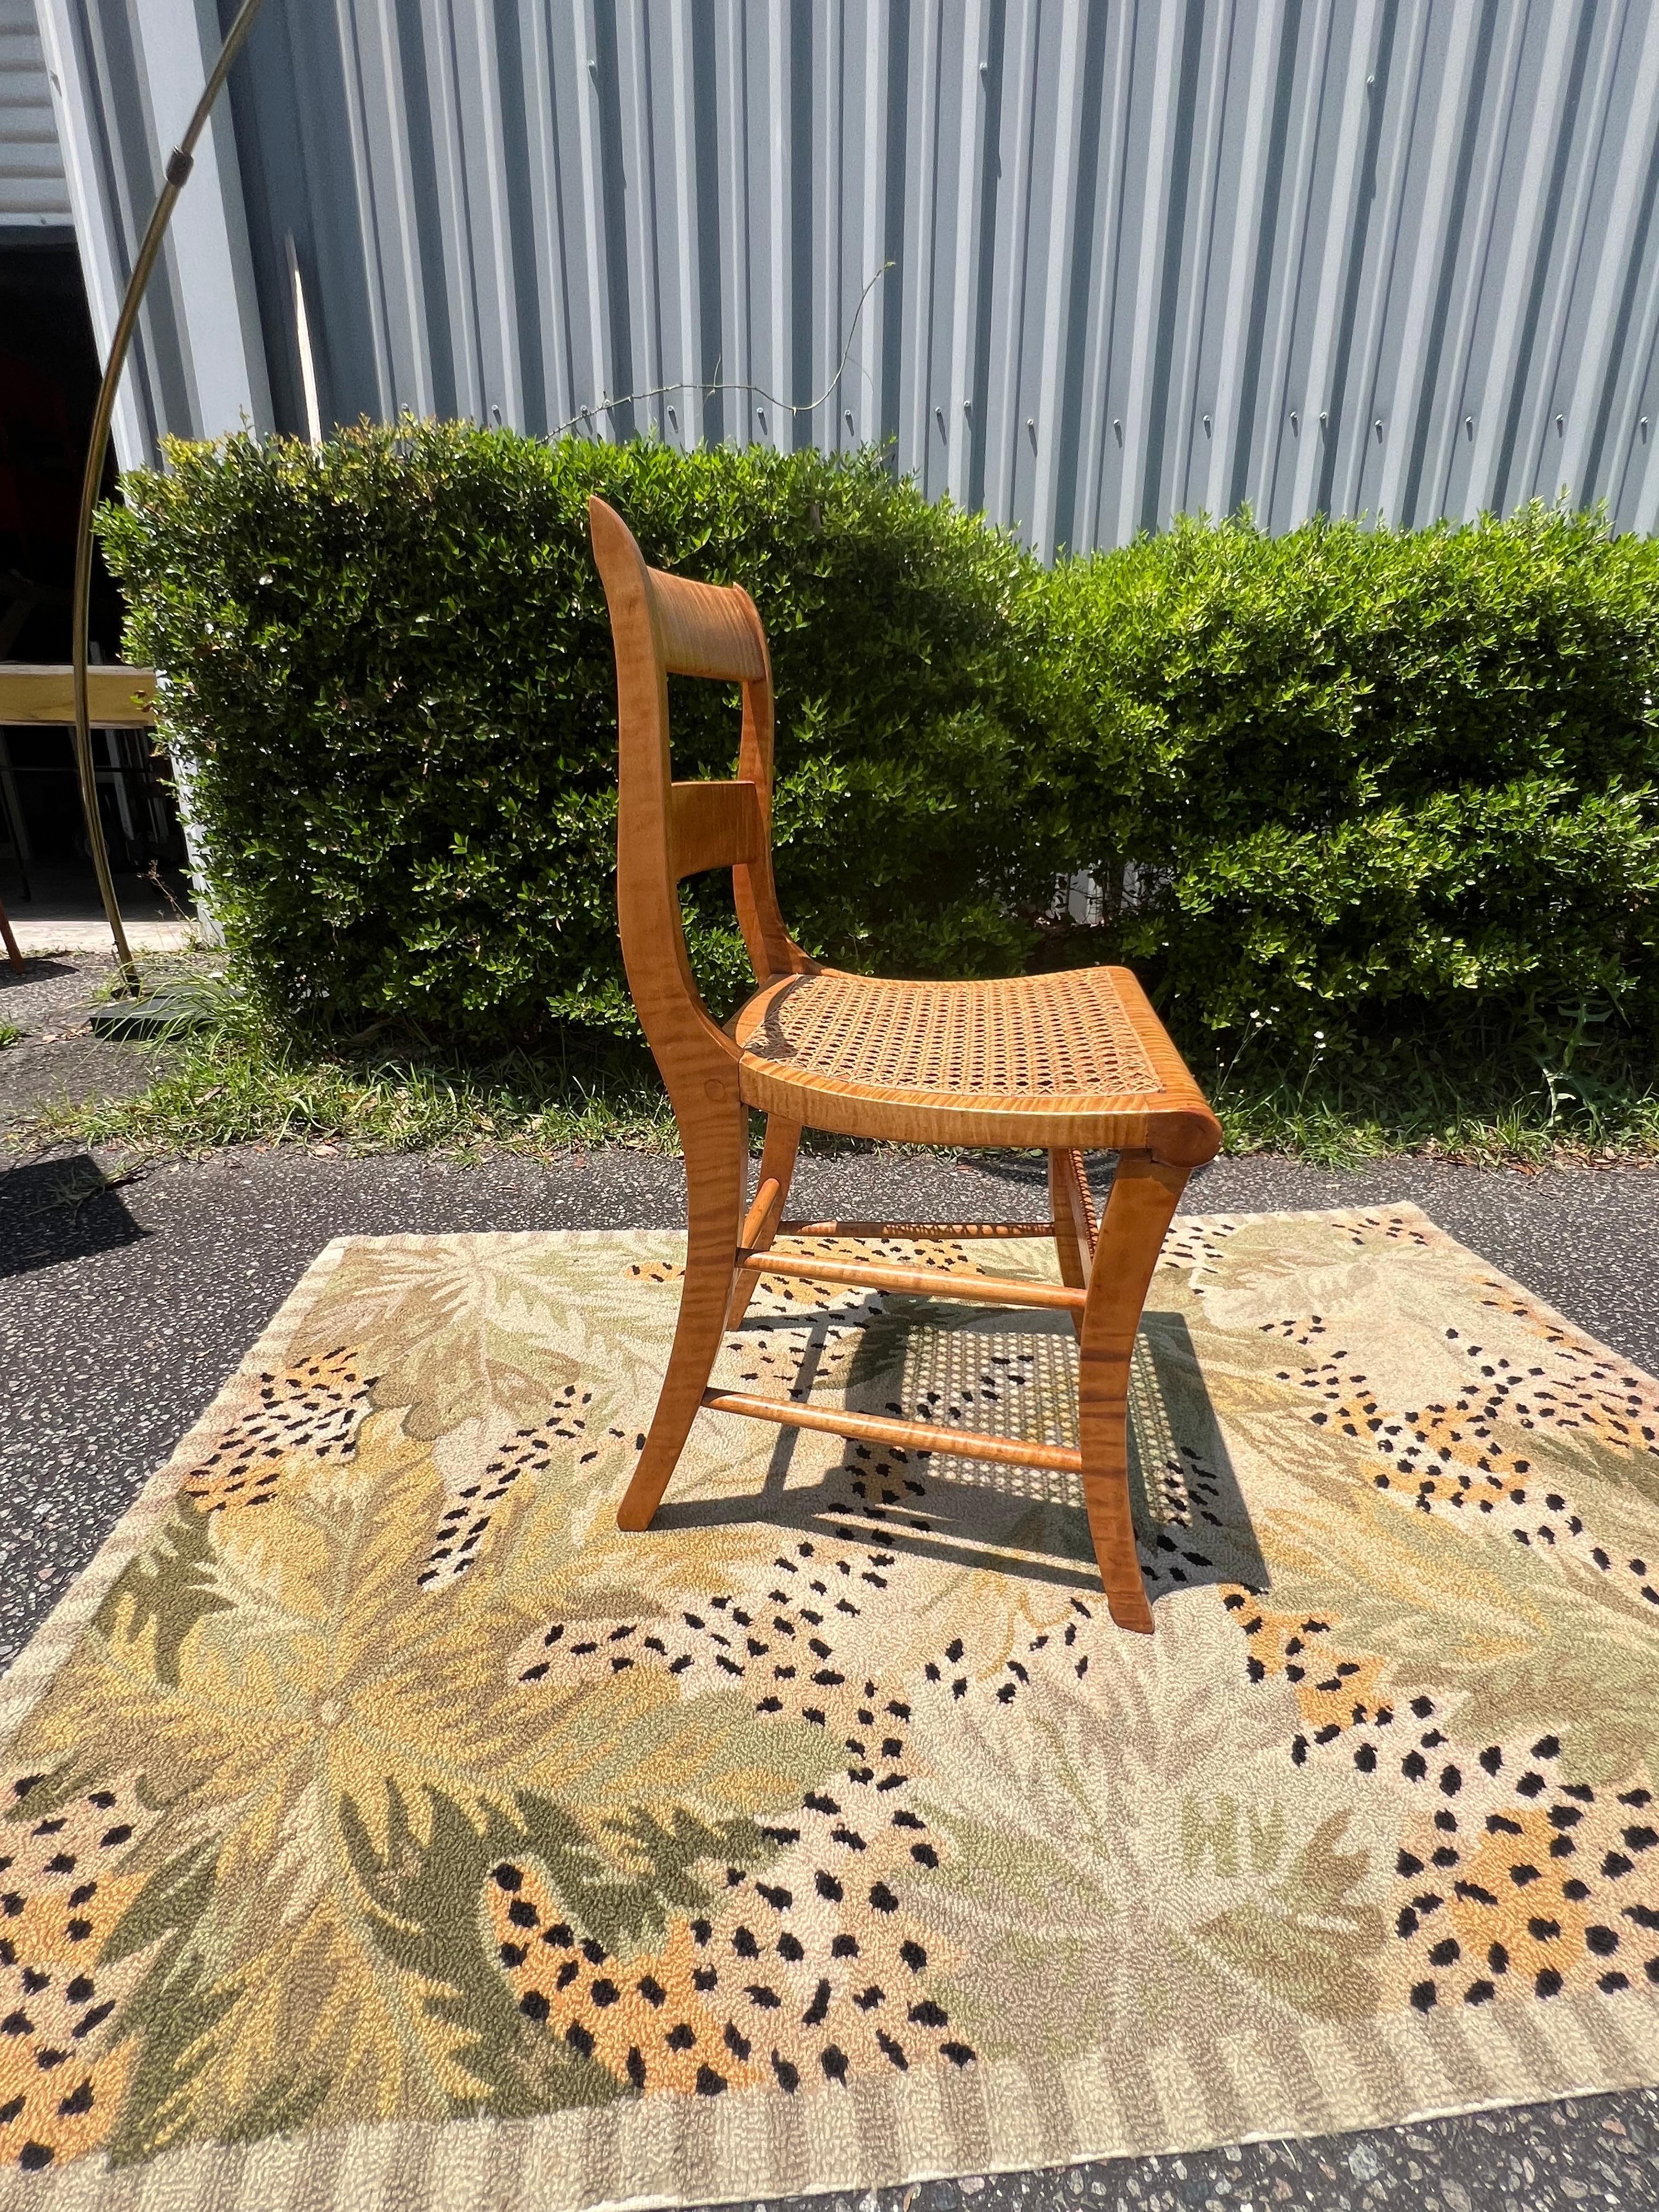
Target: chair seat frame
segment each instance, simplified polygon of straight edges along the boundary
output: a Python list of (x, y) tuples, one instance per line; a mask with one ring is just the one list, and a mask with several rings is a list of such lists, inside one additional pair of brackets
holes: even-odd
[[(1219, 1149), (1221, 1128), (1132, 975), (1109, 969), (1114, 1000), (1156, 1077), (1156, 1088), (1115, 1096), (1034, 1093), (993, 1099), (815, 1078), (811, 1063), (781, 1069), (740, 1044), (746, 1008), (724, 1030), (707, 1012), (687, 957), (677, 887), (688, 875), (726, 867), (760, 1000), (793, 978), (826, 973), (788, 936), (777, 901), (770, 855), (774, 696), (764, 629), (748, 593), (651, 570), (620, 515), (597, 498), (588, 504), (593, 545), (611, 617), (618, 682), (617, 915), (630, 992), (679, 1126), (687, 1181), (687, 1258), (672, 1348), (656, 1408), (617, 1519), (625, 1530), (650, 1526), (700, 1410), (730, 1413), (912, 1451), (1067, 1472), (1079, 1477), (1111, 1618), (1122, 1628), (1150, 1633), (1153, 1620), (1136, 1554), (1129, 1479), (1127, 1408), (1134, 1342), (1152, 1272), (1190, 1171)], [(761, 1274), (1070, 1315), (1079, 1341), (1079, 1444), (1042, 1443), (709, 1387), (724, 1336), (741, 1325)], [(1047, 1151), (1051, 1219), (1039, 1223), (879, 1224), (786, 1221), (785, 1206), (805, 1127), (920, 1143), (994, 1145)], [(831, 1256), (776, 1242), (872, 1231), (888, 1236), (1054, 1237), (1061, 1280), (1055, 1285)], [(736, 780), (675, 782), (672, 774), (667, 684), (671, 673), (740, 685), (742, 724)], [(1097, 1216), (1082, 1158), (1085, 1146), (1118, 1152), (1103, 1215)], [(757, 1188), (749, 1198), (750, 1109), (768, 1115)]]

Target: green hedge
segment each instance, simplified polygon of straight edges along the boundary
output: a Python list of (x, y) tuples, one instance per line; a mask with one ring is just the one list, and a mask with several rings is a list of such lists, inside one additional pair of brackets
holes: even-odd
[(1274, 539), (1240, 520), (1217, 526), (1189, 520), (1121, 551), (1059, 566), (1048, 588), (1051, 679), (1073, 821), (1116, 910), (1109, 939), (1199, 1030), (1273, 1029), (1287, 1047), (1349, 1058), (1428, 1037), (1445, 1054), (1551, 1042), (1611, 1015), (1650, 1036), (1659, 1012), (1659, 546), (1611, 534), (1599, 517), (1532, 507), (1505, 521), (1407, 532), (1318, 520)]
[[(317, 451), (288, 440), (170, 447), (167, 473), (130, 473), (102, 535), (131, 609), (126, 649), (168, 674), (161, 730), (187, 775), (215, 909), (243, 967), (280, 1006), (356, 1024), (395, 1010), (435, 1035), (530, 1041), (555, 1021), (631, 1028), (614, 915), (616, 686), (605, 608), (589, 550), (585, 502), (596, 491), (619, 507), (654, 563), (751, 590), (770, 638), (778, 707), (777, 870), (785, 907), (803, 943), (844, 964), (982, 974), (1019, 964), (1062, 862), (1033, 712), (1024, 559), (1012, 541), (895, 482), (878, 459), (540, 441), (461, 424), (408, 424), (352, 431)], [(672, 689), (678, 774), (731, 774), (738, 732), (735, 690), (677, 679)], [(695, 889), (691, 955), (712, 1001), (733, 1003), (747, 973), (726, 888), (714, 879)]]
[[(654, 562), (751, 590), (771, 637), (779, 703), (778, 868), (785, 908), (803, 941), (841, 963), (901, 973), (995, 974), (1034, 963), (1125, 957), (1142, 972), (1200, 1066), (1262, 1030), (1291, 1054), (1375, 1060), (1401, 1037), (1450, 1056), (1506, 1048), (1539, 1053), (1594, 1024), (1650, 1043), (1659, 1028), (1659, 547), (1558, 509), (1413, 533), (1317, 522), (1275, 540), (1243, 521), (1183, 524), (1118, 552), (1042, 568), (1010, 538), (892, 478), (879, 458), (534, 442), (502, 431), (409, 423), (349, 433), (318, 452), (282, 440), (172, 447), (167, 472), (129, 475), (104, 539), (131, 609), (127, 651), (167, 672), (163, 734), (188, 774), (216, 904), (246, 973), (285, 1009), (356, 1026), (392, 1012), (476, 1043), (532, 1039), (554, 1023), (629, 1028), (612, 911), (615, 703), (608, 630), (585, 533), (589, 492), (613, 499)], [(677, 765), (683, 774), (729, 773), (737, 722), (730, 694), (676, 682)], [(694, 960), (714, 1001), (730, 1004), (746, 980), (728, 900), (698, 884), (690, 917)], [(1060, 878), (1085, 869), (1107, 890), (1105, 925), (1083, 933), (1046, 921)]]

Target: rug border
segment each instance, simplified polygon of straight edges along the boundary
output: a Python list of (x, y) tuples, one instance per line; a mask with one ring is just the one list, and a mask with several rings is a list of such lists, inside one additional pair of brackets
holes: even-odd
[[(1230, 2039), (1220, 2056), (1247, 2095), (1257, 2124), (1237, 2132), (1177, 2074), (1160, 2094), (1146, 2054), (1136, 2081), (1106, 2081), (1098, 2052), (1043, 2070), (1011, 2061), (982, 2063), (968, 2076), (907, 2082), (902, 2094), (874, 2080), (854, 2085), (831, 2126), (826, 2106), (775, 2117), (757, 2097), (657, 2100), (610, 2108), (611, 2126), (597, 2130), (586, 2109), (520, 2118), (369, 2123), (238, 2145), (198, 2142), (131, 2169), (112, 2169), (95, 2154), (49, 2176), (0, 2176), (0, 2212), (28, 2206), (40, 2212), (182, 2212), (231, 2200), (353, 2212), (365, 2201), (415, 2201), (438, 2212), (487, 2212), (527, 2203), (555, 2212), (644, 2212), (738, 2200), (826, 2194), (1274, 2140), (1333, 2135), (1655, 2084), (1659, 2003), (1637, 1990), (1627, 2030), (1604, 2003), (1575, 1995), (1510, 2023), (1496, 2014), (1304, 2028), (1295, 2069), (1256, 2051), (1249, 2035)], [(462, 1237), (575, 1246), (684, 1235), (679, 1230), (484, 1230), (339, 1236), (322, 1248), (0, 1680), (0, 1729), (10, 1735), (45, 1693), (112, 1583), (172, 1509), (183, 1463), (204, 1444), (227, 1389), (285, 1346), (351, 1248), (446, 1245)], [(1413, 1201), (1388, 1205), (1180, 1214), (1172, 1226), (1295, 1220), (1419, 1222), (1584, 1349), (1636, 1374), (1645, 1372), (1453, 1235)], [(1375, 2120), (1364, 2084), (1408, 2068), (1427, 2093), (1386, 2123)], [(617, 2173), (661, 2173), (664, 2185), (615, 2193)], [(1512, 2092), (1471, 2097), (1469, 2088), (1520, 2069)], [(611, 2187), (595, 2168), (595, 2136), (605, 2136)], [(1322, 2076), (1317, 2124), (1305, 2094)], [(1425, 2038), (1438, 2075), (1425, 2080)]]
[[(1197, 2094), (1195, 2075), (1172, 2054), (1150, 2051), (1132, 2080), (1109, 2081), (1094, 2053), (1048, 2071), (1013, 2061), (983, 2063), (973, 2076), (915, 2081), (901, 2092), (870, 2077), (805, 2111), (778, 2112), (771, 2092), (732, 2093), (716, 2101), (667, 2099), (514, 2119), (398, 2120), (264, 2138), (254, 2144), (194, 2143), (131, 2168), (112, 2169), (95, 2154), (54, 2174), (0, 2176), (3, 2212), (204, 2212), (230, 2203), (359, 2212), (365, 2203), (428, 2207), (433, 2211), (637, 2212), (891, 2188), (970, 2174), (1008, 2173), (1291, 2138), (1312, 2139), (1652, 2085), (1654, 2003), (1638, 1995), (1629, 2032), (1615, 2033), (1606, 2006), (1562, 1998), (1540, 2019), (1370, 2022), (1304, 2033), (1294, 2065), (1261, 2057), (1243, 2035), (1219, 2045), (1216, 2055), (1267, 2123), (1233, 2129)], [(1407, 2070), (1425, 2081), (1426, 2094), (1382, 2123), (1361, 2089)], [(1526, 2078), (1501, 2095), (1459, 2094), (1479, 2068), (1488, 2083), (1520, 2066)], [(1347, 2095), (1323, 2090), (1316, 2118), (1307, 2101), (1316, 2075), (1335, 2069)], [(1160, 2057), (1172, 2061), (1161, 2084), (1152, 2072)], [(626, 2195), (614, 2183), (623, 2172), (636, 2179)]]

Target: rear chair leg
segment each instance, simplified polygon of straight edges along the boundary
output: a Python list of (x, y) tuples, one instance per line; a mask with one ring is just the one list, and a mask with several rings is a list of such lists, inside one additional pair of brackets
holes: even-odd
[[(1048, 1155), (1048, 1193), (1061, 1283), (1070, 1288), (1087, 1290), (1093, 1255), (1088, 1217), (1084, 1213), (1077, 1185), (1081, 1168), (1080, 1156), (1066, 1149), (1050, 1149)], [(1080, 1341), (1082, 1332), (1082, 1316), (1073, 1316), (1074, 1327)]]
[[(744, 1222), (742, 1242), (750, 1250), (763, 1251), (770, 1249), (782, 1218), (801, 1135), (801, 1125), (769, 1115), (756, 1199)], [(738, 1277), (732, 1288), (725, 1325), (728, 1333), (741, 1327), (759, 1279), (747, 1272)]]
[(1120, 1156), (1101, 1227), (1087, 1294), (1079, 1346), (1079, 1419), (1083, 1486), (1091, 1532), (1112, 1620), (1121, 1628), (1151, 1634), (1153, 1620), (1136, 1554), (1128, 1484), (1127, 1419), (1129, 1377), (1137, 1329), (1164, 1237), (1188, 1179), (1187, 1169), (1170, 1167), (1143, 1151)]
[(634, 1532), (648, 1528), (680, 1456), (720, 1348), (733, 1283), (746, 1181), (747, 1111), (733, 1101), (701, 1110), (694, 1123), (680, 1123), (689, 1194), (687, 1261), (672, 1353), (643, 1451), (617, 1516), (619, 1528)]

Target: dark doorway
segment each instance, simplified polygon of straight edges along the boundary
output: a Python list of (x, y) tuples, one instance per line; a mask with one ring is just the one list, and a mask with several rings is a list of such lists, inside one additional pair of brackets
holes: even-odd
[[(0, 243), (0, 660), (63, 663), (69, 661), (76, 520), (100, 368), (76, 248), (62, 233)], [(53, 728), (0, 728), (0, 896), (27, 902), (44, 883), (56, 893), (94, 883), (68, 732)], [(178, 871), (186, 859), (175, 805), (143, 731), (94, 731), (101, 814), (113, 870), (130, 878)], [(123, 605), (100, 556), (95, 562), (90, 626), (94, 659), (118, 659)], [(106, 496), (115, 487), (112, 459), (104, 479)]]

